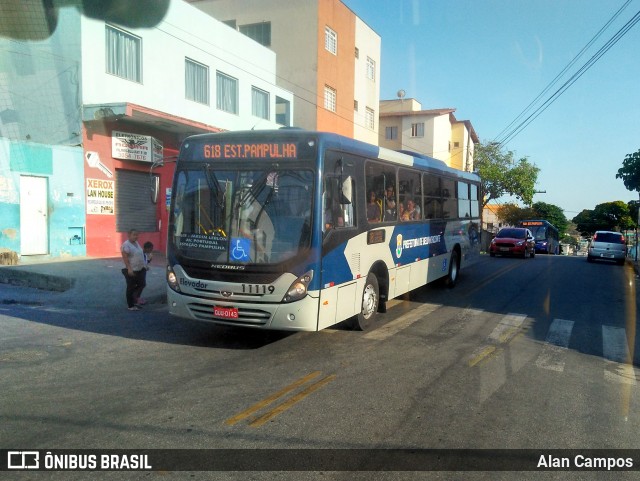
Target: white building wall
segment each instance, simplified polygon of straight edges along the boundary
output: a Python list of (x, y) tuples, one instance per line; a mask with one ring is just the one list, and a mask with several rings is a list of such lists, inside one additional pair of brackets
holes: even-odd
[[(438, 158), (440, 158), (434, 155), (434, 135), (433, 118), (428, 116), (420, 115), (408, 115), (402, 117), (402, 132), (401, 136), (402, 140), (402, 149), (411, 150), (418, 153)], [(416, 124), (419, 123), (424, 123), (424, 136), (420, 137), (412, 137), (412, 124)]]
[[(142, 82), (138, 83), (106, 73), (105, 22), (82, 17), (82, 62), (83, 104), (130, 103), (228, 130), (280, 128), (275, 121), (275, 99), (276, 95), (290, 102), (291, 113), (293, 114), (293, 94), (276, 85), (276, 58), (275, 53), (181, 0), (172, 0), (167, 15), (157, 27), (150, 29), (124, 29), (129, 33), (142, 38)], [(209, 67), (209, 106), (185, 99), (185, 56)], [(216, 74), (218, 70), (238, 80), (239, 100), (239, 111), (237, 115), (218, 110), (216, 106)], [(251, 90), (253, 86), (269, 92), (270, 108), (270, 120), (254, 117), (251, 112)]]
[(448, 162), (450, 154), (449, 151), (449, 143), (451, 139), (451, 131), (452, 127), (448, 115), (440, 115), (430, 119), (432, 127), (430, 130), (433, 136), (432, 141), (433, 150), (432, 157)]
[[(322, 105), (324, 92), (318, 92), (317, 67), (318, 45), (318, 11), (317, 0), (311, 1), (272, 0), (267, 2), (252, 0), (202, 0), (193, 3), (197, 8), (220, 21), (235, 20), (238, 26), (263, 22), (271, 22), (271, 44), (270, 49), (277, 53), (277, 84), (295, 94), (295, 114), (292, 118), (294, 126), (314, 130), (317, 126), (317, 106)], [(255, 42), (245, 37), (246, 41)]]
[[(364, 22), (356, 16), (355, 33), (355, 40), (356, 46), (359, 50), (359, 57), (355, 62), (354, 87), (354, 98), (358, 103), (358, 110), (354, 112), (354, 138), (376, 145), (378, 144), (380, 97), (380, 72), (381, 38)], [(367, 56), (375, 62), (375, 80), (370, 80), (367, 76)], [(373, 109), (374, 113), (374, 128), (372, 131), (366, 124), (366, 107)]]

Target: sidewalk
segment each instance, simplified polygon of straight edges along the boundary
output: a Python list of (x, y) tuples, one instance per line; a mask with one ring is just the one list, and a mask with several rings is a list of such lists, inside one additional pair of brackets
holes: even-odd
[[(79, 257), (60, 259), (38, 259), (24, 256), (18, 265), (0, 265), (1, 302), (5, 304), (17, 303), (36, 304), (51, 302), (58, 304), (80, 304), (84, 306), (115, 306), (126, 307), (125, 292), (125, 280), (121, 271), (124, 266), (121, 257), (102, 258)], [(146, 279), (147, 285), (142, 295), (148, 304), (166, 304), (166, 283), (165, 279), (166, 259), (164, 253), (155, 252)], [(27, 287), (31, 289), (9, 288), (8, 284), (12, 286)]]

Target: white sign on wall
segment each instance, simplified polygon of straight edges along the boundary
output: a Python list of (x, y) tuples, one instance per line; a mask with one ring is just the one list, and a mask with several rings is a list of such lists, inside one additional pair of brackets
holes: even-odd
[(118, 159), (133, 160), (151, 163), (161, 164), (163, 157), (163, 143), (151, 136), (148, 136), (117, 131), (112, 131), (112, 157)]
[(110, 215), (114, 215), (114, 207), (115, 203), (114, 194), (114, 181), (112, 180), (93, 179), (87, 178), (86, 183), (87, 214)]

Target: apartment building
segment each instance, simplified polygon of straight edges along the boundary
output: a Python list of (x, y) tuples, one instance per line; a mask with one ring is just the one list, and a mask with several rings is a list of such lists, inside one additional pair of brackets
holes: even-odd
[(452, 167), (467, 171), (473, 171), (473, 163), (474, 145), (480, 141), (470, 121), (466, 120), (460, 121), (455, 118), (455, 109), (451, 108), (423, 110), (420, 102), (412, 98), (391, 100), (384, 100), (380, 102), (380, 118), (379, 145), (395, 150), (410, 150), (442, 160)]
[(296, 109), (292, 122), (295, 126), (311, 130), (330, 131), (374, 144), (378, 142), (378, 113), (380, 93), (380, 63), (381, 37), (339, 0), (309, 0), (305, 1), (273, 0), (188, 0), (191, 4), (274, 51), (277, 55), (277, 84), (294, 93)]
[(5, 93), (0, 96), (0, 215), (4, 225), (0, 233), (0, 247), (24, 255), (67, 256), (81, 255), (116, 256), (129, 228), (141, 230), (141, 241), (151, 240), (159, 250), (166, 248), (168, 204), (175, 159), (181, 142), (187, 135), (224, 130), (269, 129), (290, 126), (294, 113), (294, 95), (276, 83), (276, 53), (181, 0), (172, 0), (165, 18), (153, 28), (128, 28), (83, 16), (74, 8), (60, 8), (55, 33), (36, 42), (19, 39), (0, 39), (0, 86)]

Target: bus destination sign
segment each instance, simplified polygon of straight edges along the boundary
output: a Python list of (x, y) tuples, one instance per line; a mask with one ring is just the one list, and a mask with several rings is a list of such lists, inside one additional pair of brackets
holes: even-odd
[(205, 159), (293, 159), (297, 158), (297, 147), (296, 143), (290, 142), (247, 142), (243, 143), (207, 144), (202, 144), (202, 154)]
[(540, 221), (522, 221), (521, 224), (523, 226), (540, 226), (544, 225), (544, 223)]

